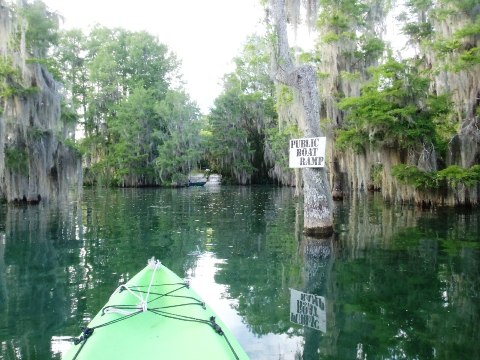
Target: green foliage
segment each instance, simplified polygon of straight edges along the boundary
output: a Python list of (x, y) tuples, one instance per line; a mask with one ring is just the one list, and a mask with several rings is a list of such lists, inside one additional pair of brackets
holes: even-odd
[(12, 59), (8, 57), (0, 57), (0, 98), (8, 98), (16, 94), (18, 86), (16, 84), (18, 83), (20, 75), (19, 70), (14, 67)]
[(322, 38), (323, 42), (327, 44), (346, 40), (355, 40), (356, 38), (355, 33), (350, 31), (348, 32), (343, 32), (340, 34), (338, 34), (332, 31), (325, 34), (324, 34)]
[(283, 84), (280, 84), (276, 87), (278, 88), (277, 93), (277, 107), (281, 105), (285, 105), (292, 104), (294, 100), (294, 95), (293, 90), (289, 87)]
[(450, 110), (450, 99), (446, 96), (434, 96), (428, 93), (429, 80), (421, 75), (415, 65), (407, 62), (400, 62), (390, 58), (386, 63), (372, 70), (373, 78), (371, 82), (364, 85), (361, 96), (343, 99), (339, 104), (340, 108), (347, 111), (347, 122), (337, 133), (338, 138), (337, 147), (342, 148), (350, 147), (358, 151), (368, 142), (374, 145), (394, 146), (404, 149), (415, 148), (420, 142), (437, 144), (441, 141), (441, 137), (437, 131), (436, 125), (446, 121)]
[(460, 39), (452, 38), (454, 39), (443, 39), (436, 41), (433, 45), (434, 50), (438, 53), (442, 55), (452, 54), (457, 51), (462, 47), (462, 43)]
[(440, 171), (429, 172), (423, 171), (414, 166), (402, 164), (394, 167), (392, 174), (401, 182), (423, 190), (428, 190), (437, 189), (447, 184), (454, 188), (461, 184), (470, 187), (477, 185), (480, 181), (480, 165), (475, 165), (468, 169), (456, 165), (452, 165)]
[(433, 1), (431, 0), (407, 0), (406, 3), (407, 6), (416, 8), (417, 9), (421, 11), (425, 11), (429, 10), (432, 6), (433, 5)]
[(353, 127), (349, 127), (351, 128), (346, 128), (337, 130), (335, 146), (340, 150), (352, 149), (357, 153), (362, 153), (365, 149), (365, 144), (367, 144), (369, 140), (369, 136), (367, 132), (363, 130)]
[(327, 26), (331, 28), (336, 34), (346, 31), (350, 28), (350, 23), (351, 19), (348, 13), (344, 13), (336, 11), (329, 14), (325, 13), (321, 14), (324, 16), (319, 17), (318, 24), (319, 27)]
[(370, 10), (367, 2), (355, 0), (344, 0), (340, 1), (330, 0), (321, 0), (320, 3), (322, 10), (319, 16), (317, 24), (318, 27), (329, 27), (338, 34), (352, 29), (352, 24), (356, 24), (361, 26), (365, 24), (365, 16)]
[[(475, 13), (474, 9), (478, 6), (478, 0), (441, 0), (440, 3), (445, 6), (446, 5), (452, 5), (458, 10), (463, 12), (468, 15), (474, 15)], [(478, 10), (477, 13), (478, 15)]]
[(423, 190), (427, 190), (436, 188), (439, 186), (436, 177), (434, 173), (430, 172), (426, 172), (419, 169), (415, 166), (401, 164), (394, 167), (392, 172), (393, 176), (397, 178), (400, 182), (414, 187)]
[[(53, 53), (60, 79), (65, 83), (65, 93), (66, 99), (62, 105), (62, 119), (66, 125), (73, 127), (79, 121), (85, 128), (85, 137), (78, 145), (90, 164), (85, 176), (86, 182), (107, 185), (133, 186), (158, 184), (160, 171), (157, 160), (160, 146), (166, 142), (181, 136), (182, 129), (174, 127), (180, 122), (188, 123), (198, 117), (198, 109), (188, 100), (174, 101), (170, 84), (176, 75), (178, 63), (175, 57), (168, 52), (168, 48), (151, 35), (144, 32), (131, 32), (121, 28), (113, 29), (95, 26), (88, 35), (77, 29), (70, 30), (61, 34), (58, 45)], [(165, 112), (164, 101), (173, 101), (171, 105), (177, 113), (184, 111), (181, 119), (174, 118), (173, 112)]]
[(311, 52), (302, 52), (298, 57), (298, 61), (301, 63), (319, 63), (320, 61), (319, 57), (315, 54)]
[[(431, 23), (433, 18), (443, 22), (451, 22), (451, 16), (457, 16), (459, 10), (474, 14), (473, 7), (473, 3), (469, 1), (458, 1), (443, 0), (445, 8), (438, 4), (435, 8), (429, 3), (429, 18), (421, 22), (417, 21), (408, 23), (404, 28), (404, 33), (416, 42), (429, 47), (435, 51), (438, 59), (444, 60), (443, 69), (457, 72), (466, 70), (480, 63), (480, 52), (475, 43), (474, 39), (480, 35), (480, 17), (474, 15), (469, 20), (464, 23), (463, 27), (457, 30), (450, 37), (444, 37), (435, 33)], [(415, 4), (411, 4), (411, 13), (415, 14), (418, 10)]]
[(331, 75), (331, 74), (323, 72), (319, 72), (318, 70), (317, 74), (317, 78), (320, 80), (329, 78)]
[(356, 57), (360, 59), (372, 60), (380, 58), (384, 51), (386, 47), (384, 42), (382, 39), (369, 35), (361, 35), (358, 39), (358, 46), (359, 48), (356, 53)]
[(419, 23), (415, 22), (409, 22), (402, 28), (402, 32), (411, 39), (418, 43), (428, 38), (432, 35), (434, 30), (432, 25), (428, 22)]
[(383, 164), (379, 163), (380, 164), (376, 164), (372, 165), (370, 173), (371, 175), (371, 179), (370, 179), (375, 189), (381, 189), (382, 185), (383, 173)]
[(170, 184), (174, 183), (179, 184), (186, 184), (190, 170), (197, 167), (203, 156), (204, 139), (201, 135), (201, 129), (203, 125), (199, 115), (199, 111), (195, 104), (192, 103), (187, 95), (183, 92), (169, 91), (165, 99), (158, 104), (156, 110), (162, 119), (169, 120), (165, 122), (168, 131), (162, 133), (157, 131), (154, 135), (159, 138), (160, 142), (158, 146), (158, 156), (155, 161), (154, 167), (162, 182)]
[(39, 89), (35, 86), (28, 87), (24, 87), (21, 83), (21, 76), (20, 71), (16, 68), (14, 66), (11, 58), (7, 57), (5, 58), (1, 57), (0, 60), (0, 98), (9, 98), (15, 96), (28, 97), (37, 93), (38, 93)]
[(66, 101), (69, 105), (67, 111), (71, 111), (77, 113), (77, 121), (85, 123), (85, 116), (88, 108), (87, 99), (91, 84), (89, 81), (89, 72), (87, 66), (88, 62), (87, 55), (87, 47), (86, 36), (78, 29), (73, 29), (60, 33), (58, 44), (53, 51), (53, 57), (55, 62), (54, 66), (49, 67), (51, 73), (54, 67), (53, 73), (55, 77), (64, 84)]
[(437, 173), (438, 180), (445, 180), (450, 186), (455, 187), (462, 184), (468, 187), (474, 186), (480, 182), (480, 165), (475, 165), (468, 169), (463, 168), (457, 165), (452, 165), (442, 170)]
[(29, 140), (36, 141), (52, 133), (48, 130), (43, 129), (36, 126), (31, 126), (27, 128), (27, 133)]
[(64, 101), (62, 101), (61, 104), (61, 117), (62, 121), (66, 124), (70, 124), (74, 125), (77, 123), (78, 119), (78, 115), (76, 111), (68, 104)]
[(254, 147), (253, 149), (255, 135), (258, 134), (254, 123), (248, 121), (253, 114), (248, 108), (249, 97), (241, 92), (239, 88), (231, 88), (216, 99), (214, 106), (208, 118), (209, 128), (210, 133), (222, 135), (211, 137), (208, 145), (208, 159), (213, 170), (240, 183), (248, 181), (252, 175), (254, 170), (253, 166), (247, 166), (253, 159)]
[[(411, 0), (406, 4), (409, 11), (402, 16), (401, 19), (407, 22), (402, 31), (415, 43), (420, 44), (423, 48), (433, 50), (436, 54), (437, 59), (434, 70), (452, 71), (455, 72), (465, 71), (480, 63), (480, 52), (477, 46), (475, 46), (475, 39), (480, 33), (480, 17), (475, 9), (478, 5), (478, 0), (443, 0), (436, 2), (428, 0)], [(457, 30), (451, 35), (445, 36), (440, 29), (442, 24), (437, 32), (434, 28), (433, 24), (438, 23), (450, 24), (456, 22), (460, 12), (463, 13), (462, 23), (463, 27)]]
[(26, 37), (27, 47), (33, 54), (37, 54), (43, 57), (47, 54), (49, 47), (56, 44), (58, 40), (58, 17), (54, 12), (49, 11), (45, 3), (39, 0), (36, 0), (32, 3), (27, 3), (24, 7), (20, 9), (20, 16), (28, 23)]
[(327, 44), (348, 40), (354, 40), (356, 37), (355, 32), (353, 31), (359, 10), (355, 1), (350, 0), (340, 3), (338, 3), (329, 0), (321, 2), (322, 10), (318, 18), (317, 27), (323, 29), (322, 34), (322, 41)]
[(64, 145), (71, 149), (72, 151), (80, 156), (83, 156), (85, 153), (84, 149), (82, 147), (79, 143), (72, 139), (67, 139), (63, 140)]
[(44, 66), (55, 79), (60, 79), (61, 74), (57, 66), (58, 64), (56, 60), (51, 58), (29, 58), (25, 60), (27, 64), (39, 64)]
[[(370, 64), (376, 64), (379, 58), (381, 58), (386, 48), (385, 42), (377, 35), (379, 33), (376, 25), (380, 23), (379, 20), (382, 13), (388, 11), (389, 1), (378, 0), (373, 2), (361, 0), (344, 0), (340, 1), (328, 0), (320, 0), (320, 11), (317, 24), (321, 35), (319, 44), (330, 44), (331, 47), (336, 48), (340, 56), (346, 59), (338, 62), (343, 65), (338, 70), (340, 71), (348, 69), (349, 72), (362, 71)], [(320, 50), (317, 57), (321, 58), (324, 56)]]
[(15, 147), (5, 147), (5, 164), (7, 169), (15, 173), (23, 175), (27, 175), (29, 170), (29, 159), (27, 151), (23, 149)]
[(480, 33), (480, 17), (474, 22), (469, 23), (464, 26), (464, 27), (460, 29), (455, 32), (454, 37), (458, 39), (470, 37), (479, 35)]
[(11, 58), (9, 57), (2, 57), (4, 56), (0, 57), (0, 79), (3, 81), (1, 82), (6, 81), (10, 78), (14, 78), (15, 79), (19, 77), (19, 70), (13, 66), (13, 62)]
[[(272, 128), (276, 128), (276, 115), (273, 83), (269, 76), (270, 57), (266, 40), (258, 37), (253, 37), (248, 40), (241, 55), (235, 59), (236, 70), (224, 77), (224, 90), (216, 100), (208, 118), (208, 133), (213, 135), (208, 137), (207, 148), (207, 158), (210, 168), (220, 173), (226, 178), (230, 178), (232, 182), (244, 184), (252, 182), (264, 182), (268, 180), (268, 166), (272, 166), (265, 150), (268, 146), (268, 140), (265, 134)], [(293, 102), (293, 92), (287, 87), (280, 87), (277, 94), (278, 98), (277, 105)]]
[(341, 71), (341, 78), (345, 80), (352, 81), (356, 81), (360, 80), (361, 76), (361, 75), (358, 71), (352, 72)]
[(474, 47), (466, 51), (461, 54), (458, 61), (454, 65), (453, 69), (458, 72), (472, 67), (472, 66), (480, 64), (480, 48), (478, 47)]
[(285, 145), (289, 143), (289, 139), (301, 138), (301, 133), (296, 124), (283, 128), (273, 127), (266, 130), (266, 139), (270, 147), (272, 152), (276, 155), (275, 164), (280, 167), (285, 171), (289, 169), (289, 159), (288, 146)]

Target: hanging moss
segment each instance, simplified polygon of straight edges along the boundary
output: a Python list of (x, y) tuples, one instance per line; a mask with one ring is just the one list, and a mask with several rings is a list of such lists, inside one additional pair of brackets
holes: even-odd
[[(48, 29), (38, 25), (44, 22), (40, 15), (38, 19), (29, 18), (24, 11), (31, 6), (36, 7), (46, 7), (39, 1), (33, 2), (19, 1), (16, 6), (3, 2), (0, 11), (0, 106), (3, 112), (0, 119), (0, 193), (7, 202), (24, 201), (37, 204), (40, 198), (44, 201), (49, 201), (66, 198), (80, 193), (82, 179), (80, 158), (66, 147), (54, 134), (64, 127), (60, 122), (60, 97), (57, 84), (40, 60), (47, 54), (46, 43), (42, 43), (41, 38), (49, 37)], [(37, 41), (26, 44), (35, 34), (31, 31), (37, 31)], [(36, 49), (37, 45), (43, 49)], [(33, 60), (30, 55), (36, 56)]]
[(279, 84), (277, 88), (277, 107), (280, 105), (287, 105), (292, 104), (294, 100), (294, 96), (292, 88), (282, 84)]
[[(475, 13), (474, 9), (479, 6), (478, 5), (478, 0), (441, 0), (440, 3), (443, 3), (444, 7), (446, 5), (452, 5), (456, 8), (455, 10), (463, 12), (466, 15), (471, 16), (475, 16), (475, 14), (478, 14), (478, 9)], [(427, 2), (431, 3), (431, 0)]]
[(370, 170), (371, 178), (371, 190), (377, 191), (381, 189), (382, 188), (383, 170), (383, 164), (379, 163), (380, 164), (375, 164), (371, 166), (371, 172)]
[(289, 159), (288, 148), (285, 146), (291, 138), (292, 139), (301, 137), (301, 133), (296, 124), (290, 125), (280, 129), (276, 126), (266, 130), (266, 137), (272, 153), (275, 154), (275, 166), (280, 167), (284, 171), (289, 171)]
[(46, 130), (36, 126), (32, 126), (27, 129), (27, 135), (29, 140), (33, 142), (39, 140), (48, 135), (51, 134), (51, 131)]

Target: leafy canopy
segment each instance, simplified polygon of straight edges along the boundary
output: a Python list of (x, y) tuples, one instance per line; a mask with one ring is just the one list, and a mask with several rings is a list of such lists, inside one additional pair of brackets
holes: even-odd
[(400, 61), (390, 58), (386, 63), (372, 70), (373, 79), (363, 87), (361, 96), (346, 98), (340, 101), (339, 107), (347, 112), (347, 120), (345, 126), (338, 131), (337, 147), (342, 148), (353, 148), (359, 152), (368, 143), (379, 146), (397, 147), (401, 149), (415, 148), (419, 143), (432, 143), (436, 145), (442, 141), (436, 127), (447, 120), (451, 105), (448, 95), (436, 96), (429, 93), (429, 79), (423, 76), (416, 65), (405, 61)]

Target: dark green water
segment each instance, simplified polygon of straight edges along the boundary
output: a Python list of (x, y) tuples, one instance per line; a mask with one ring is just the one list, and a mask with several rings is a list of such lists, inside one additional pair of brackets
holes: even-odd
[[(86, 324), (102, 306), (119, 283), (128, 279), (143, 267), (149, 257), (155, 256), (179, 275), (188, 278), (193, 286), (226, 322), (253, 359), (480, 359), (480, 211), (458, 213), (449, 209), (424, 213), (408, 207), (390, 207), (370, 196), (336, 205), (336, 234), (332, 239), (317, 241), (303, 237), (301, 204), (294, 198), (292, 189), (262, 187), (254, 188), (222, 187), (214, 189), (205, 188), (146, 190), (85, 191), (83, 200), (59, 207), (15, 207), (2, 205), (0, 209), (0, 359), (58, 359), (69, 343), (65, 338), (78, 335), (80, 327)], [(325, 297), (326, 331), (322, 332), (290, 322), (290, 288)]]

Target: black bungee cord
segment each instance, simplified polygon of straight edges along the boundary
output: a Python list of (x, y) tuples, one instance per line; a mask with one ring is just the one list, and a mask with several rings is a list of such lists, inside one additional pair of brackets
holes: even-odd
[[(158, 296), (154, 299), (147, 302), (149, 303), (164, 297), (171, 297), (189, 299), (196, 301), (194, 302), (186, 303), (153, 308), (149, 308), (146, 310), (154, 314), (177, 320), (201, 323), (208, 325), (219, 335), (223, 337), (225, 340), (236, 360), (240, 360), (228, 338), (218, 323), (216, 323), (214, 315), (207, 320), (174, 313), (170, 313), (162, 310), (163, 309), (192, 305), (199, 305), (206, 309), (205, 303), (193, 297), (185, 296), (171, 295), (175, 292), (188, 286), (188, 284), (163, 284), (161, 285), (151, 285), (156, 287), (168, 285), (182, 285), (182, 286), (167, 293), (149, 293)], [(138, 306), (128, 305), (111, 305), (102, 308), (102, 317), (105, 313), (105, 311), (111, 308), (115, 308), (123, 310), (133, 310), (137, 309), (138, 311), (132, 313), (96, 326), (83, 328), (82, 334), (77, 338), (73, 338), (74, 345), (82, 344), (76, 352), (72, 360), (76, 360), (87, 341), (93, 334), (95, 330), (130, 318), (144, 312), (143, 309), (138, 309)], [(143, 286), (135, 286), (128, 288), (132, 291), (142, 293), (146, 293), (145, 291), (135, 289)], [(123, 285), (120, 288), (120, 292), (126, 289)]]

